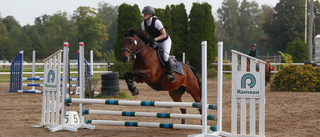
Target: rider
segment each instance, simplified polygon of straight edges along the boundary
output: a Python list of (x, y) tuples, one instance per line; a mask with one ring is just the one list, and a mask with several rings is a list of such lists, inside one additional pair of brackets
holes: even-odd
[(256, 58), (258, 54), (258, 52), (256, 48), (257, 48), (256, 44), (254, 42), (252, 45), (252, 48), (248, 54), (248, 55)]
[(169, 55), (171, 48), (171, 41), (170, 36), (166, 32), (162, 23), (155, 15), (154, 17), (155, 12), (154, 8), (150, 6), (147, 6), (142, 9), (142, 13), (144, 16), (144, 20), (141, 24), (141, 26), (142, 30), (146, 31), (152, 38), (152, 42), (151, 42), (153, 47), (161, 46), (164, 51), (163, 54), (164, 59), (165, 63), (165, 66), (168, 71), (167, 79), (172, 82), (176, 81), (175, 80), (175, 78), (173, 74), (173, 64), (171, 63), (171, 59), (169, 56)]

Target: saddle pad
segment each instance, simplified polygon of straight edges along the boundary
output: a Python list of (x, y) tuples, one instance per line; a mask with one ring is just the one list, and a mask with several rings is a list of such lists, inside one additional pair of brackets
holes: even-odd
[[(183, 75), (184, 73), (183, 68), (180, 62), (179, 62), (171, 57), (170, 58), (174, 61), (173, 70), (173, 71), (179, 74)], [(163, 67), (165, 67), (163, 56), (163, 50), (159, 48), (155, 49), (157, 50), (158, 57)]]

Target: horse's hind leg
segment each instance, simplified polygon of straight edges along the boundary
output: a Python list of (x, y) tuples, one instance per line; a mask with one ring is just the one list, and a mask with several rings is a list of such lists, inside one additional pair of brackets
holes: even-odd
[[(182, 96), (185, 92), (186, 87), (184, 86), (182, 86), (176, 90), (170, 91), (169, 90), (169, 95), (170, 95), (174, 102), (182, 102)], [(186, 108), (180, 108), (180, 110), (182, 114), (186, 114)], [(185, 124), (185, 119), (182, 119), (181, 124)]]
[(201, 102), (202, 104), (201, 99), (201, 92), (199, 87), (197, 83), (197, 85), (195, 86), (198, 86), (198, 87), (196, 87), (188, 86), (187, 90), (186, 88), (187, 93), (189, 93), (193, 98), (195, 102), (199, 102), (200, 104), (199, 109), (198, 109), (200, 114), (202, 114), (202, 106)]

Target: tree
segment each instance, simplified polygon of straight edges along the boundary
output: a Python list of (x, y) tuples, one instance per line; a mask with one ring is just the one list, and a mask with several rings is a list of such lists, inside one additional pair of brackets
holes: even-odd
[(243, 52), (247, 52), (250, 48), (251, 43), (256, 43), (259, 45), (259, 49), (266, 49), (263, 43), (265, 38), (262, 27), (263, 21), (263, 13), (259, 6), (257, 2), (253, 1), (242, 0), (240, 4), (237, 0), (224, 0), (222, 3), (222, 7), (218, 9), (219, 18), (220, 20), (216, 23), (218, 27), (216, 33), (219, 40), (224, 42), (224, 45), (229, 45), (224, 47), (224, 51), (229, 51), (232, 49), (237, 50)]
[(268, 36), (269, 40), (268, 41), (272, 43), (271, 44), (272, 48), (277, 51), (285, 51), (286, 49), (292, 41), (297, 40), (303, 40), (304, 38), (304, 1), (298, 0), (280, 0), (280, 2), (276, 5), (274, 14), (273, 14), (272, 18), (272, 22), (268, 22), (263, 28), (263, 29)]
[(172, 52), (178, 60), (182, 60), (182, 53), (186, 51), (186, 47), (188, 35), (188, 19), (185, 7), (186, 6), (182, 3), (178, 5), (171, 5), (172, 26), (172, 37), (171, 37), (173, 45), (172, 48)]
[(238, 50), (240, 49), (238, 45), (240, 43), (239, 39), (240, 33), (240, 27), (238, 23), (239, 11), (239, 4), (237, 0), (224, 0), (222, 3), (222, 7), (217, 10), (219, 19), (220, 19), (222, 26), (222, 28), (226, 31), (226, 35), (227, 36), (223, 37), (228, 39), (218, 39), (224, 42), (224, 45), (228, 45), (229, 46), (225, 46), (224, 49), (225, 51), (229, 51), (232, 49)]
[[(262, 25), (262, 30), (266, 29), (270, 29), (271, 26), (272, 28), (273, 16), (274, 12), (275, 12), (273, 8), (267, 5), (263, 5), (261, 6), (262, 8), (262, 14), (261, 18), (263, 18), (260, 20)], [(260, 44), (264, 45), (265, 49), (266, 50), (270, 52), (275, 54), (279, 52), (273, 50), (271, 47), (271, 42), (266, 31), (263, 31), (262, 37), (259, 40)], [(268, 35), (273, 35), (271, 34), (270, 34)], [(269, 33), (271, 33), (270, 31)]]
[[(77, 30), (76, 30), (74, 22), (68, 20), (68, 16), (66, 12), (58, 12), (54, 14), (45, 22), (44, 27), (45, 33), (43, 36), (45, 40), (45, 47), (47, 52), (43, 54), (45, 57), (51, 55), (53, 51), (57, 51), (57, 50), (61, 49), (63, 42), (69, 42), (71, 51), (77, 51), (75, 50), (79, 48), (75, 45), (78, 45), (78, 41), (76, 38), (75, 39)], [(70, 56), (76, 56), (76, 52), (70, 52)]]
[(297, 63), (301, 63), (305, 62), (308, 58), (308, 45), (303, 41), (292, 41), (289, 45), (287, 49), (286, 48), (286, 53), (292, 56), (292, 58), (293, 62)]
[(250, 47), (251, 47), (252, 43), (257, 43), (258, 38), (261, 37), (262, 33), (262, 24), (260, 24), (259, 19), (260, 21), (261, 10), (260, 10), (258, 5), (255, 1), (249, 2), (247, 0), (243, 0), (241, 3), (239, 10), (240, 15), (239, 16), (239, 25), (240, 29), (239, 42), (241, 42), (237, 45), (239, 46), (241, 50), (239, 51), (247, 52)]
[(9, 54), (10, 56), (10, 51), (9, 38), (9, 34), (7, 30), (6, 25), (1, 22), (0, 23), (0, 39), (1, 55), (1, 59), (6, 60), (6, 58)]
[(108, 39), (107, 28), (103, 23), (103, 22), (99, 17), (99, 16), (95, 11), (95, 9), (90, 7), (85, 6), (81, 6), (77, 8), (78, 9), (74, 12), (73, 19), (77, 20), (76, 21), (76, 24), (78, 28), (78, 41), (80, 42), (84, 42), (86, 46), (85, 54), (88, 58), (89, 52), (91, 50), (93, 50), (95, 57), (101, 58), (102, 56), (100, 49), (101, 51), (101, 46), (102, 42), (107, 40)]
[(190, 65), (194, 67), (197, 72), (200, 72), (201, 68), (201, 42), (203, 41), (207, 41), (207, 50), (208, 66), (213, 62), (216, 55), (216, 46), (217, 42), (214, 34), (215, 28), (214, 21), (211, 10), (211, 6), (207, 3), (193, 3), (192, 9), (191, 9), (189, 17), (190, 21), (189, 22), (189, 28), (190, 28), (188, 33), (187, 52), (186, 51), (187, 59), (185, 60), (189, 60)]
[(134, 4), (136, 5), (132, 6), (124, 3), (120, 5), (118, 11), (118, 18), (117, 23), (118, 21), (117, 31), (118, 29), (117, 35), (117, 39), (114, 52), (115, 52), (116, 57), (119, 61), (121, 59), (122, 49), (122, 43), (124, 36), (123, 38), (122, 30), (133, 28), (141, 28), (141, 25), (142, 19), (138, 5)]
[(116, 41), (117, 35), (117, 26), (118, 10), (118, 6), (113, 6), (108, 3), (103, 2), (99, 2), (98, 5), (98, 13), (103, 22), (103, 24), (107, 26), (107, 32), (109, 35), (109, 36), (108, 40), (102, 43), (102, 48), (103, 58), (106, 58), (107, 56), (106, 52), (109, 50), (110, 50), (114, 49)]

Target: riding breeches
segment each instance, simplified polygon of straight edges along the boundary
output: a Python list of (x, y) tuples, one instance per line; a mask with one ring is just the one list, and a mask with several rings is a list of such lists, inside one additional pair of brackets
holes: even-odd
[(168, 61), (171, 48), (172, 42), (170, 37), (168, 37), (168, 39), (160, 43), (156, 42), (154, 42), (153, 47), (154, 48), (158, 46), (161, 46), (164, 51), (163, 53), (164, 61)]

